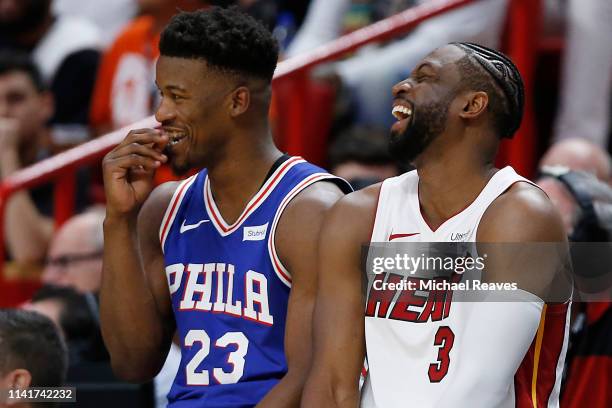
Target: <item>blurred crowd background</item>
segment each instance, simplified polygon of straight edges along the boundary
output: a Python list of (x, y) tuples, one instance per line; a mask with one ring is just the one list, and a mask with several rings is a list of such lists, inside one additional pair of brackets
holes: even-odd
[[(527, 85), (534, 99), (535, 129), (533, 138), (539, 165), (526, 175), (538, 181), (561, 211), (571, 241), (609, 241), (612, 230), (612, 169), (609, 146), (611, 107), (612, 61), (612, 0), (476, 0), (424, 21), (414, 29), (391, 40), (369, 44), (342, 59), (313, 68), (305, 81), (323, 97), (318, 107), (327, 124), (302, 144), (317, 143), (325, 157), (309, 158), (360, 188), (406, 171), (391, 160), (387, 152), (387, 133), (392, 120), (390, 86), (407, 76), (417, 62), (436, 47), (454, 41), (470, 41), (503, 50), (514, 29), (526, 31), (531, 39), (518, 47), (536, 47), (535, 78)], [(214, 5), (236, 5), (265, 23), (279, 41), (283, 60), (299, 56), (340, 37), (408, 9), (438, 0), (248, 0), (226, 1), (183, 0), (0, 0), (0, 181), (32, 165), (153, 114), (159, 99), (154, 83), (154, 64), (158, 54), (157, 44), (161, 30), (177, 10), (193, 10)], [(165, 397), (176, 371), (181, 353), (175, 345), (161, 374), (150, 384), (128, 385), (114, 378), (100, 334), (97, 297), (102, 266), (104, 199), (98, 164), (79, 168), (73, 181), (75, 215), (59, 227), (53, 220), (58, 206), (52, 182), (14, 193), (5, 204), (3, 234), (6, 257), (0, 281), (0, 305), (13, 308), (0, 311), (0, 387), (22, 380), (33, 386), (66, 384), (78, 386), (78, 407), (165, 407)], [(612, 314), (608, 303), (575, 303), (573, 337), (566, 372), (562, 407), (612, 407)], [(508, 10), (517, 3), (539, 2), (541, 12), (539, 28), (508, 23)], [(274, 128), (281, 133), (295, 94), (279, 88), (270, 115)], [(164, 167), (157, 176), (159, 183), (177, 177)]]

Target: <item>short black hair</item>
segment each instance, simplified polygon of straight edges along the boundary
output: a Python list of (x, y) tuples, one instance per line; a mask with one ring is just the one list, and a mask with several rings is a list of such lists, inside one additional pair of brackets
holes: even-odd
[(64, 287), (52, 285), (45, 285), (34, 294), (31, 300), (33, 303), (48, 300), (55, 300), (61, 303), (63, 306), (59, 315), (60, 325), (68, 342), (85, 338), (90, 338), (97, 328), (97, 310), (91, 310), (97, 308), (97, 304), (93, 305), (89, 304), (87, 296), (78, 292), (71, 287)]
[(331, 168), (345, 163), (354, 161), (362, 164), (375, 165), (395, 164), (395, 162), (389, 153), (387, 132), (379, 128), (363, 126), (354, 126), (339, 134), (330, 146), (328, 153), (328, 161)]
[(46, 85), (38, 68), (29, 55), (21, 51), (11, 50), (2, 50), (0, 53), (0, 75), (3, 75), (14, 72), (23, 72), (30, 78), (37, 91), (41, 92), (47, 89)]
[(159, 45), (160, 54), (164, 56), (205, 60), (211, 66), (220, 70), (263, 79), (271, 81), (278, 59), (278, 44), (268, 29), (248, 15), (240, 11), (235, 7), (226, 8), (216, 7), (211, 7), (207, 9), (190, 12), (182, 12), (174, 16), (170, 22), (162, 32)]
[(489, 104), (488, 108), (492, 118), (494, 129), (501, 138), (512, 138), (520, 126), (522, 120), (524, 107), (524, 85), (519, 70), (507, 56), (496, 50), (473, 43), (460, 42), (452, 44), (464, 51), (467, 55), (456, 63), (462, 77), (460, 90), (468, 89), (486, 92), (489, 97)]
[(68, 363), (66, 346), (59, 330), (50, 319), (36, 312), (13, 309), (0, 309), (0, 374), (5, 375), (11, 371), (20, 368), (27, 369), (32, 376), (31, 387), (55, 387), (62, 386), (66, 377)]

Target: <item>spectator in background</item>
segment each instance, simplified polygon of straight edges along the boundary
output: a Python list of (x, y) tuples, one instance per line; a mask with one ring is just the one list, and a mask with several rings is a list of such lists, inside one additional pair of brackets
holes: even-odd
[[(32, 164), (50, 155), (48, 146), (49, 130), (46, 124), (53, 113), (53, 99), (46, 89), (36, 67), (26, 54), (2, 51), (0, 55), (0, 181), (22, 168)], [(50, 216), (52, 209), (52, 186), (46, 185), (28, 192), (24, 191), (16, 192), (8, 202), (6, 207), (4, 236), (10, 253), (15, 261), (23, 263), (41, 261), (44, 257), (53, 229), (53, 223)]]
[(544, 155), (540, 162), (540, 166), (554, 166), (559, 165), (567, 167), (573, 170), (585, 171), (594, 175), (603, 182), (608, 183), (612, 182), (612, 163), (609, 154), (598, 145), (583, 138), (569, 138), (553, 144)]
[[(0, 311), (0, 390), (17, 389), (23, 390), (29, 387), (58, 387), (63, 385), (65, 379), (67, 366), (67, 357), (66, 346), (56, 326), (46, 317), (31, 311), (5, 309)], [(0, 408), (8, 407), (5, 402), (0, 401)]]
[(108, 47), (114, 40), (119, 33), (129, 22), (136, 15), (137, 9), (136, 0), (53, 0), (52, 9), (55, 15), (62, 17), (63, 16), (77, 17), (86, 19), (95, 24), (102, 34), (101, 39), (104, 48)]
[(569, 0), (567, 11), (567, 27), (566, 44), (564, 56), (559, 111), (555, 126), (555, 137), (557, 141), (569, 138), (579, 137), (584, 138), (605, 149), (607, 148), (610, 129), (612, 78), (612, 23), (612, 0)]
[(79, 293), (98, 292), (100, 288), (102, 268), (103, 240), (103, 221), (106, 213), (103, 208), (95, 208), (82, 214), (74, 216), (65, 223), (52, 238), (47, 257), (46, 264), (42, 277), (43, 283), (52, 285), (73, 287)]
[[(119, 381), (112, 372), (108, 354), (103, 342), (99, 325), (98, 297), (91, 293), (79, 293), (74, 288), (65, 286), (46, 285), (41, 288), (23, 308), (40, 313), (51, 319), (62, 332), (67, 344), (70, 358), (66, 383), (71, 384), (89, 382), (115, 382)], [(173, 343), (165, 364), (158, 375), (154, 380), (156, 407), (165, 407), (167, 403), (166, 396), (170, 389), (180, 362), (180, 348)]]
[(95, 361), (108, 360), (108, 355), (103, 345), (98, 320), (98, 310), (97, 301), (92, 293), (83, 294), (77, 292), (73, 288), (47, 285), (37, 291), (30, 302), (24, 305), (23, 309), (37, 312), (51, 319), (62, 331), (69, 353), (69, 366), (73, 366), (83, 361)]
[[(68, 384), (88, 382), (117, 381), (111, 369), (108, 353), (104, 345), (99, 324), (98, 297), (90, 292), (78, 292), (67, 281), (53, 285), (45, 285), (34, 295), (30, 302), (24, 305), (24, 309), (37, 312), (51, 319), (62, 332), (67, 344), (70, 358), (67, 379)], [(166, 396), (170, 389), (180, 362), (180, 348), (173, 343), (166, 362), (154, 380), (156, 407), (165, 407), (167, 403)], [(80, 233), (88, 233), (84, 230)], [(75, 276), (81, 275), (75, 272)], [(87, 373), (87, 379), (83, 376)]]
[[(571, 242), (609, 242), (612, 238), (612, 189), (609, 184), (610, 180), (610, 156), (600, 147), (583, 139), (569, 139), (554, 144), (546, 153), (540, 163), (541, 175), (537, 183), (547, 194), (560, 212), (569, 238)], [(596, 407), (608, 407), (612, 405), (612, 396), (609, 391), (609, 383), (612, 373), (610, 362), (612, 358), (612, 308), (610, 302), (597, 302), (583, 303), (575, 302), (573, 306), (573, 318), (571, 342), (567, 360), (567, 371), (564, 389), (561, 400), (561, 407), (567, 408)], [(610, 274), (610, 269), (604, 264), (604, 270), (573, 271), (583, 275), (588, 279), (589, 275)], [(590, 251), (589, 257), (596, 256), (596, 251)], [(606, 257), (600, 256), (597, 262), (602, 262)]]
[[(393, 120), (390, 110), (392, 96), (388, 90), (396, 83), (407, 76), (406, 66), (409, 70), (433, 48), (455, 41), (470, 41), (494, 48), (498, 47), (504, 25), (508, 0), (480, 0), (470, 4), (425, 21), (403, 38), (380, 46), (370, 46), (362, 48), (357, 54), (333, 65), (335, 72), (344, 85), (348, 86), (354, 94), (357, 123), (388, 128)], [(395, 1), (379, 0), (312, 0), (306, 19), (288, 49), (289, 57), (314, 48), (338, 37), (346, 32), (401, 11), (412, 5), (427, 3), (433, 0), (399, 0)]]
[(51, 119), (53, 145), (61, 148), (83, 142), (88, 138), (88, 116), (90, 101), (99, 59), (100, 34), (95, 26), (88, 21), (69, 17), (55, 17), (51, 11), (51, 0), (0, 0), (0, 49), (10, 48), (24, 50), (30, 53), (41, 73), (44, 82), (48, 84), (56, 102), (56, 108)]
[[(69, 381), (80, 380), (76, 376), (84, 369), (80, 362), (97, 362), (109, 359), (102, 341), (98, 320), (98, 303), (95, 297), (100, 289), (102, 265), (104, 207), (96, 207), (88, 211), (70, 218), (55, 234), (51, 242), (46, 264), (41, 280), (47, 285), (37, 292), (30, 303), (25, 308), (37, 311), (51, 318), (65, 333), (71, 356), (71, 369), (68, 376)], [(166, 397), (176, 374), (180, 360), (180, 349), (173, 344), (164, 366), (154, 381), (156, 406), (164, 408), (167, 404)]]
[(141, 15), (130, 23), (105, 53), (96, 80), (90, 115), (91, 124), (97, 135), (131, 124), (152, 114), (157, 103), (157, 91), (154, 81), (155, 77), (154, 63), (159, 55), (158, 46), (160, 31), (178, 10), (191, 11), (205, 6), (209, 2), (202, 0), (137, 0)]
[[(233, 5), (237, 5), (245, 12), (261, 22), (271, 31), (279, 24), (288, 23), (293, 27), (284, 27), (293, 30), (301, 24), (307, 11), (310, 0), (215, 0), (210, 0), (211, 5), (226, 6)], [(283, 45), (283, 41), (279, 41), (282, 50)], [(283, 18), (290, 20), (281, 21)], [(288, 33), (291, 35), (295, 33)]]
[(330, 147), (328, 156), (331, 173), (348, 181), (354, 189), (358, 190), (399, 174), (399, 168), (388, 152), (388, 132), (377, 129), (362, 127), (354, 127), (348, 131), (340, 134)]

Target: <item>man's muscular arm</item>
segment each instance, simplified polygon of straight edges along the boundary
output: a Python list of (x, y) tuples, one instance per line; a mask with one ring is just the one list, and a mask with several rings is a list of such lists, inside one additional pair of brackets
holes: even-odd
[[(535, 337), (541, 320), (544, 298), (552, 282), (557, 278), (568, 253), (564, 253), (566, 239), (561, 218), (544, 193), (536, 187), (523, 183), (517, 183), (504, 194), (495, 200), (485, 213), (480, 223), (477, 236), (479, 257), (487, 253), (484, 278), (485, 282), (516, 283), (520, 291), (506, 291), (502, 302), (500, 294), (482, 292), (482, 299), (473, 304), (470, 317), (461, 333), (461, 339), (455, 339), (455, 343), (480, 345), (468, 357), (470, 364), (458, 364), (454, 375), (463, 381), (450, 384), (445, 393), (448, 397), (459, 404), (470, 401), (475, 392), (480, 395), (482, 406), (498, 406), (512, 383), (519, 367)], [(558, 254), (553, 254), (552, 247)]]
[(517, 283), (518, 287), (543, 299), (548, 295), (552, 284), (561, 278), (560, 273), (566, 266), (565, 262), (569, 259), (566, 236), (561, 216), (543, 191), (532, 185), (523, 182), (515, 184), (505, 193), (496, 199), (486, 211), (478, 228), (477, 240), (479, 247), (479, 252), (483, 251), (489, 252), (486, 263), (486, 279), (492, 282), (506, 282)]
[(324, 214), (343, 194), (335, 184), (327, 182), (318, 182), (307, 188), (296, 196), (283, 212), (277, 228), (275, 241), (279, 257), (291, 274), (292, 282), (287, 313), (285, 337), (285, 353), (289, 370), (283, 378), (266, 396), (257, 407), (298, 407), (304, 385), (312, 359), (312, 315), (316, 292), (317, 266), (317, 246), (319, 233), (323, 223)]
[[(154, 377), (162, 366), (168, 351), (174, 326), (163, 264), (163, 257), (158, 239), (158, 231), (164, 211), (176, 186), (172, 184), (161, 185), (150, 195), (154, 171), (166, 158), (158, 152), (168, 139), (153, 130), (131, 131), (126, 140), (104, 158), (104, 176), (107, 199), (107, 214), (104, 224), (105, 246), (102, 285), (100, 297), (100, 304), (102, 332), (116, 374), (125, 380), (137, 382), (146, 381)], [(146, 199), (138, 215), (139, 208)]]
[(360, 264), (362, 245), (369, 242), (375, 215), (379, 189), (378, 185), (348, 195), (338, 202), (326, 215), (319, 242), (319, 274), (316, 304), (314, 315), (314, 362), (304, 390), (302, 407), (357, 407), (359, 403), (359, 378), (365, 355), (364, 322), (364, 300), (362, 292), (363, 271)]

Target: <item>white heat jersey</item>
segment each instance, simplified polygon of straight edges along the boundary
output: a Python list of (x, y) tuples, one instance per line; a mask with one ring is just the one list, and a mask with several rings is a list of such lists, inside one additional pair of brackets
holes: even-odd
[[(452, 291), (441, 293), (404, 290), (375, 290), (370, 281), (366, 307), (365, 330), (368, 372), (362, 391), (361, 408), (417, 407), (421, 408), (448, 407), (490, 408), (495, 407), (557, 407), (562, 369), (567, 346), (569, 305), (546, 305), (537, 297), (518, 289), (529, 301), (514, 302), (453, 302)], [(418, 194), (418, 173), (414, 171), (384, 181), (381, 187), (371, 242), (475, 242), (480, 220), (491, 203), (516, 182), (531, 182), (520, 176), (509, 166), (496, 173), (477, 197), (468, 207), (445, 222), (433, 231), (421, 215)], [(512, 334), (511, 338), (500, 338), (498, 327)], [(387, 281), (399, 275), (388, 274), (383, 278)]]

